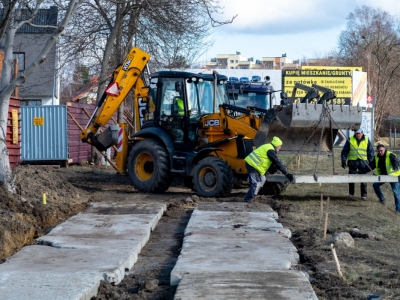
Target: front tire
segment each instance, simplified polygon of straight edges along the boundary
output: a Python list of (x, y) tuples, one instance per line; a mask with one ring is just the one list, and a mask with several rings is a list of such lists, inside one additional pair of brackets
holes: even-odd
[(193, 170), (193, 187), (197, 195), (203, 197), (224, 197), (228, 196), (231, 192), (233, 187), (233, 181), (234, 177), (232, 171), (227, 163), (221, 159), (216, 157), (206, 157), (198, 162), (198, 163)]
[(161, 193), (166, 191), (172, 183), (172, 177), (170, 173), (170, 165), (168, 153), (164, 147), (158, 142), (152, 139), (145, 139), (135, 144), (130, 152), (128, 160), (128, 173), (132, 181), (134, 187), (140, 192)]

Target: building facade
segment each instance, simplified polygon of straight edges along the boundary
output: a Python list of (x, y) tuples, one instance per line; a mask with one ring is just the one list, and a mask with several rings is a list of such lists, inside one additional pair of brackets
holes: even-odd
[[(21, 106), (59, 105), (59, 98), (60, 90), (59, 67), (57, 51), (57, 43), (48, 53), (44, 62), (37, 67), (33, 74), (27, 77), (25, 81), (19, 88), (19, 95), (21, 98)], [(15, 37), (13, 50), (14, 54), (14, 58), (18, 60), (18, 71), (23, 72), (25, 68), (35, 61), (42, 50), (49, 37), (54, 33), (54, 26), (57, 26), (58, 10), (57, 6), (52, 6), (48, 9), (40, 9), (31, 23), (38, 25), (34, 27), (27, 24), (23, 25), (17, 32)], [(21, 18), (29, 18), (31, 13), (27, 10), (23, 10), (21, 14)]]
[(259, 60), (255, 59), (252, 57), (248, 58), (244, 56), (242, 56), (240, 52), (236, 52), (236, 54), (217, 54), (217, 56), (206, 63), (206, 67), (210, 69), (260, 69), (281, 70), (287, 68), (293, 68), (300, 67), (299, 61), (294, 62), (290, 59), (286, 57), (286, 54), (284, 54), (280, 57), (263, 57)]

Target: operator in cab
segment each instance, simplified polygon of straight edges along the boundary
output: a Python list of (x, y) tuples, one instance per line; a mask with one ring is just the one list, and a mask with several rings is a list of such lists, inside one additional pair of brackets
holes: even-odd
[(184, 103), (184, 102), (181, 95), (175, 98), (176, 112), (179, 115), (183, 115), (185, 114)]
[(279, 138), (275, 136), (270, 143), (262, 145), (251, 152), (245, 159), (245, 165), (248, 172), (248, 176), (250, 185), (249, 189), (244, 198), (244, 202), (250, 202), (258, 193), (260, 189), (264, 184), (266, 180), (265, 175), (272, 164), (275, 164), (278, 170), (280, 170), (288, 179), (292, 183), (294, 183), (294, 179), (293, 175), (289, 173), (278, 157), (277, 154), (281, 148), (283, 143)]

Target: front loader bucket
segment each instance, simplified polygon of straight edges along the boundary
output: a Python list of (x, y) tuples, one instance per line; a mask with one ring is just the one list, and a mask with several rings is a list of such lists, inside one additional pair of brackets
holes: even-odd
[(269, 123), (267, 119), (261, 125), (254, 139), (254, 143), (257, 147), (272, 140), (273, 136), (277, 136), (283, 141), (282, 152), (294, 152), (309, 153), (328, 152), (332, 151), (333, 143), (339, 129), (359, 129), (362, 119), (362, 113), (360, 108), (352, 106), (347, 106), (301, 103), (295, 103), (284, 107), (277, 108), (275, 112), (275, 119)]

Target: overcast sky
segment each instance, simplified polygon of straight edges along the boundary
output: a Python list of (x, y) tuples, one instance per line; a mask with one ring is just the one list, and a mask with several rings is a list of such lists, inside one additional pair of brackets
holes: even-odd
[(285, 53), (289, 59), (316, 58), (324, 56), (337, 45), (337, 40), (340, 33), (346, 27), (346, 18), (350, 12), (354, 12), (355, 8), (364, 5), (384, 10), (395, 16), (400, 18), (400, 0), (219, 0), (223, 8), (223, 15), (218, 16), (218, 20), (225, 20), (237, 14), (238, 15), (232, 24), (225, 25), (214, 29), (214, 46), (202, 56), (201, 61), (208, 60), (218, 54), (234, 54), (238, 51), (247, 58), (252, 57), (256, 60), (265, 57), (278, 57)]

